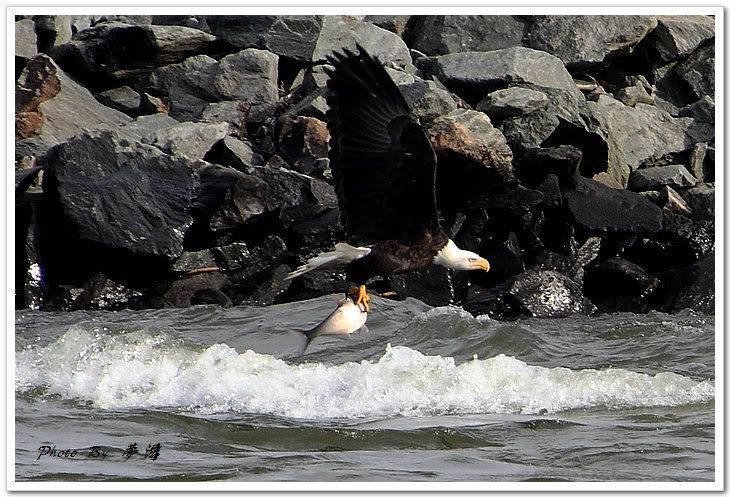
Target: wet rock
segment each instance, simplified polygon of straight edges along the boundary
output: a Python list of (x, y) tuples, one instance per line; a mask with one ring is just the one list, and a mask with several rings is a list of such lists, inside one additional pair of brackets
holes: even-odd
[(693, 219), (698, 220), (714, 220), (715, 216), (715, 189), (713, 185), (707, 184), (702, 184), (683, 192), (683, 197), (693, 214)]
[(515, 47), (487, 52), (470, 52), (449, 54), (441, 56), (436, 59), (435, 75), (451, 90), (468, 100), (468, 95), (476, 95), (479, 100), (491, 92), (515, 83), (527, 83), (533, 86), (535, 90), (554, 89), (563, 92), (576, 102), (585, 100), (561, 60), (545, 52), (522, 47)]
[(118, 311), (126, 309), (133, 305), (134, 301), (139, 299), (143, 296), (142, 292), (130, 289), (125, 286), (110, 279), (101, 273), (97, 273), (90, 278), (83, 286), (81, 291), (77, 294), (69, 306), (69, 310), (76, 310), (87, 309), (111, 311)]
[(307, 273), (292, 280), (289, 288), (280, 297), (280, 302), (289, 302), (316, 298), (324, 295), (335, 294), (344, 294), (352, 284), (347, 282), (343, 272), (335, 270), (320, 270)]
[(512, 165), (512, 153), (500, 131), (493, 127), (487, 116), (481, 112), (464, 109), (458, 109), (436, 119), (428, 129), (427, 134), (437, 154), (445, 154), (456, 155), (470, 162), (482, 165), (507, 183), (515, 181)]
[(332, 250), (335, 244), (345, 239), (344, 229), (339, 221), (340, 212), (339, 209), (332, 209), (312, 219), (293, 225), (287, 233), (287, 246), (298, 255), (301, 263), (303, 263), (308, 259), (315, 256), (320, 253)]
[(390, 31), (400, 36), (402, 35), (411, 16), (409, 15), (365, 15), (364, 21), (369, 22), (381, 28)]
[(585, 271), (583, 287), (586, 297), (597, 306), (600, 312), (628, 312), (643, 313), (649, 309), (651, 298), (659, 283), (658, 279), (645, 271), (639, 266), (619, 257), (615, 257), (588, 266)]
[(553, 174), (563, 182), (571, 178), (577, 173), (579, 165), (582, 159), (582, 152), (575, 147), (568, 145), (561, 145), (556, 147), (536, 148), (531, 148), (526, 150), (523, 155), (517, 171), (520, 178), (525, 182), (529, 184), (534, 184), (540, 182), (549, 174)]
[(112, 89), (98, 93), (95, 96), (98, 101), (103, 104), (131, 116), (138, 115), (141, 103), (141, 98), (139, 94), (128, 86), (121, 87)]
[(690, 309), (712, 315), (715, 315), (715, 254), (711, 253), (702, 259), (686, 267), (660, 274), (661, 284), (656, 293), (657, 308), (666, 312), (677, 312), (684, 309)]
[(611, 188), (590, 179), (581, 177), (575, 177), (574, 186), (563, 188), (563, 197), (577, 226), (590, 233), (653, 233), (661, 229), (662, 217), (661, 210), (655, 205), (641, 196), (633, 192)]
[(215, 260), (211, 251), (212, 250), (203, 250), (201, 251), (184, 251), (171, 267), (171, 272), (183, 273), (207, 272), (211, 270), (218, 271)]
[(697, 261), (714, 251), (714, 225), (710, 220), (692, 223), (668, 224), (660, 231), (650, 237), (637, 237), (620, 250), (619, 255), (639, 265), (648, 271), (655, 274), (659, 272), (682, 267)]
[(422, 124), (431, 122), (439, 116), (449, 113), (457, 108), (456, 102), (449, 92), (438, 87), (436, 83), (432, 81), (425, 81), (420, 79), (410, 83), (398, 85), (400, 90), (414, 115), (419, 119)]
[(212, 124), (188, 122), (176, 124), (176, 125), (153, 131), (143, 137), (143, 142), (155, 146), (167, 154), (182, 156), (192, 159), (202, 159), (214, 145), (225, 137), (228, 132), (228, 125), (224, 123)]
[(162, 292), (160, 306), (165, 307), (176, 307), (181, 308), (193, 305), (193, 297), (201, 292), (220, 291), (229, 282), (227, 277), (217, 272), (204, 272), (200, 273), (194, 273), (183, 276), (170, 282)]
[(485, 255), (486, 259), (490, 262), (491, 269), (485, 276), (484, 280), (493, 283), (501, 283), (509, 278), (522, 273), (525, 269), (525, 265), (519, 242), (515, 233), (511, 231), (505, 240), (499, 242), (491, 248)]
[(647, 38), (646, 42), (653, 48), (660, 59), (666, 63), (687, 56), (706, 40), (714, 36), (714, 18), (707, 16), (687, 16), (659, 16), (657, 26)]
[(472, 296), (463, 308), (474, 315), (487, 314), (491, 317), (497, 319), (514, 319), (525, 316), (530, 317), (556, 318), (579, 314), (589, 315), (595, 312), (595, 306), (583, 296), (581, 290), (573, 281), (557, 272), (546, 270), (531, 269), (490, 290), (481, 292)]
[(544, 93), (526, 88), (513, 87), (495, 91), (491, 93), (477, 105), (476, 109), (486, 113), (493, 120), (501, 120), (510, 117), (519, 116), (530, 113), (547, 105), (548, 99)]
[(626, 15), (614, 16), (551, 15), (547, 16), (534, 16), (526, 37), (528, 45), (534, 49), (545, 51), (560, 58), (568, 67), (578, 69), (597, 65), (612, 57), (627, 53), (647, 35), (657, 24), (656, 18), (651, 16)]
[(628, 184), (628, 188), (634, 191), (649, 190), (657, 190), (664, 186), (670, 186), (676, 188), (687, 188), (693, 186), (697, 183), (697, 179), (692, 176), (683, 165), (677, 164), (658, 167), (651, 167), (643, 169), (639, 169), (631, 173)]
[(408, 297), (416, 298), (432, 306), (441, 306), (454, 305), (464, 301), (468, 292), (467, 283), (467, 274), (449, 273), (448, 269), (441, 266), (433, 265), (410, 273), (390, 275), (388, 280), (396, 297), (400, 299)]
[(715, 44), (714, 37), (711, 41), (706, 43), (696, 50), (685, 60), (677, 64), (674, 69), (679, 78), (686, 83), (690, 87), (695, 98), (698, 99), (708, 96), (714, 100), (715, 96), (715, 78), (707, 76), (715, 74)]
[(214, 144), (204, 158), (208, 162), (225, 166), (231, 167), (240, 171), (245, 172), (251, 167), (260, 166), (264, 163), (261, 155), (256, 152), (248, 141), (238, 139), (232, 136), (228, 135), (221, 140)]
[(420, 15), (411, 17), (409, 24), (404, 37), (410, 46), (428, 55), (442, 55), (451, 53), (473, 51), (483, 52), (521, 46), (526, 22), (518, 16), (492, 15)]
[(211, 248), (211, 252), (217, 264), (224, 273), (229, 272), (234, 272), (242, 270), (250, 262), (251, 254), (246, 244), (242, 242), (235, 242), (225, 246)]
[(191, 297), (190, 302), (190, 306), (199, 305), (209, 305), (213, 304), (225, 308), (231, 307), (233, 304), (228, 296), (220, 290), (211, 288), (206, 288), (204, 289), (196, 290)]
[(289, 116), (279, 120), (278, 147), (279, 152), (293, 170), (307, 174), (311, 174), (315, 166), (315, 162), (319, 159), (327, 157), (329, 135), (326, 123), (312, 117), (296, 116)]
[(197, 181), (187, 160), (166, 155), (154, 147), (128, 141), (109, 129), (93, 132), (86, 132), (50, 150), (47, 156), (43, 185), (45, 204), (39, 226), (44, 239), (39, 244), (46, 276), (55, 284), (83, 281), (91, 274), (101, 272), (125, 285), (153, 280), (182, 254), (183, 234), (193, 220), (188, 212)]
[(35, 28), (35, 23), (29, 19), (22, 19), (14, 23), (15, 37), (15, 49), (16, 67), (19, 59), (21, 59), (23, 64), (33, 57), (37, 55), (37, 40)]
[(16, 140), (34, 137), (39, 145), (35, 149), (35, 154), (40, 155), (52, 145), (64, 141), (85, 129), (91, 129), (108, 126), (118, 126), (130, 122), (131, 118), (120, 112), (105, 106), (96, 101), (89, 91), (63, 73), (47, 55), (39, 54), (28, 62), (16, 85), (15, 93), (16, 131)]
[(276, 236), (269, 236), (260, 245), (251, 250), (249, 258), (241, 264), (241, 269), (229, 274), (230, 282), (224, 290), (234, 303), (238, 304), (243, 302), (264, 305), (272, 304), (276, 298), (287, 290), (292, 281), (283, 279), (292, 270), (281, 262), (289, 255), (285, 242)]
[(678, 110), (677, 115), (681, 117), (691, 117), (696, 121), (715, 125), (715, 102), (710, 96), (704, 96), (699, 100)]
[(212, 33), (230, 44), (243, 49), (252, 47), (267, 50), (278, 55), (302, 61), (311, 61), (325, 16), (313, 15), (288, 16), (260, 15), (248, 15), (246, 16), (207, 16), (206, 21)]

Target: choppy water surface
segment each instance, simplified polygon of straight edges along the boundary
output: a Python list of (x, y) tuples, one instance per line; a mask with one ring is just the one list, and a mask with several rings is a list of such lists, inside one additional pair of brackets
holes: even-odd
[[(16, 480), (313, 481), (590, 481), (595, 480), (714, 481), (714, 318), (687, 311), (679, 314), (620, 314), (552, 320), (527, 319), (511, 323), (473, 317), (458, 308), (432, 308), (414, 299), (400, 302), (374, 298), (367, 331), (348, 337), (319, 337), (301, 358), (293, 357), (303, 339), (295, 330), (313, 326), (335, 308), (337, 296), (265, 308), (243, 307), (224, 309), (214, 306), (143, 311), (50, 313), (24, 312), (16, 313)], [(38, 457), (41, 445), (78, 451), (75, 457)], [(135, 442), (139, 451), (124, 462), (124, 451)], [(143, 455), (159, 443), (159, 456), (154, 460)], [(93, 448), (106, 458), (89, 457)]]

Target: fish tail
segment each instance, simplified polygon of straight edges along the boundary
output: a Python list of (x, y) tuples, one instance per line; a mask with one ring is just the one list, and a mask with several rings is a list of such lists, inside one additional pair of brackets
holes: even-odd
[(319, 325), (309, 330), (303, 331), (299, 331), (300, 334), (303, 335), (304, 339), (298, 351), (298, 357), (304, 354), (309, 345), (312, 341), (319, 333)]

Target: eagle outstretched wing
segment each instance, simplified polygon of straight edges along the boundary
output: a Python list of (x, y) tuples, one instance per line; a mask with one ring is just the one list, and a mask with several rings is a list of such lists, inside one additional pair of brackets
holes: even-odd
[(332, 67), (323, 68), (328, 75), (327, 120), (330, 137), (329, 159), (341, 214), (341, 220), (352, 243), (369, 244), (385, 240), (413, 241), (423, 236), (424, 231), (439, 229), (435, 195), (435, 179), (436, 157), (427, 136), (411, 113), (403, 96), (380, 62), (368, 54), (361, 46), (357, 45), (358, 54), (345, 48), (342, 53), (335, 52), (326, 59)]

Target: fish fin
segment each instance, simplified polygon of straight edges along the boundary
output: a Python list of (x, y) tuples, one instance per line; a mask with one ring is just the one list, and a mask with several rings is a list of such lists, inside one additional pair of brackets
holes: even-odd
[(360, 332), (369, 333), (369, 328), (365, 325), (363, 325), (358, 331)]
[(318, 334), (316, 327), (309, 330), (304, 331), (298, 330), (296, 331), (304, 338), (301, 342), (297, 352), (297, 356), (302, 356), (305, 352), (312, 341)]

